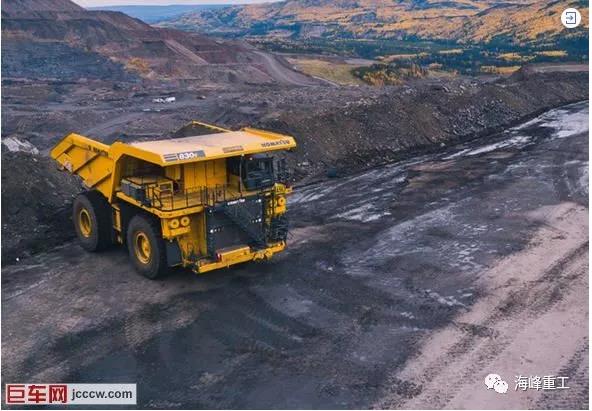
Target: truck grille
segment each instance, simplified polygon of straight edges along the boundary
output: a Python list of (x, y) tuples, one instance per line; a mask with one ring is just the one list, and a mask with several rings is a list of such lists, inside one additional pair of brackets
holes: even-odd
[(212, 207), (208, 207), (206, 211), (206, 228), (207, 248), (209, 256), (214, 256), (217, 250), (224, 248), (240, 245), (248, 245), (254, 248), (262, 248), (266, 246), (264, 224), (264, 201), (259, 195), (235, 200), (223, 202)]

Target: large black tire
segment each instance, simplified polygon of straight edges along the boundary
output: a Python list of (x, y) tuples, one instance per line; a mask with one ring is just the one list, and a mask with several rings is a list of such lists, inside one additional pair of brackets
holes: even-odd
[(127, 233), (127, 245), (130, 258), (138, 272), (150, 279), (155, 279), (165, 274), (168, 268), (166, 254), (165, 244), (162, 237), (160, 224), (157, 220), (137, 213), (129, 222)]
[(112, 229), (112, 214), (111, 207), (104, 196), (97, 191), (89, 191), (79, 194), (75, 199), (73, 205), (73, 221), (78, 238), (81, 245), (85, 250), (92, 252), (100, 251), (109, 247), (113, 244)]

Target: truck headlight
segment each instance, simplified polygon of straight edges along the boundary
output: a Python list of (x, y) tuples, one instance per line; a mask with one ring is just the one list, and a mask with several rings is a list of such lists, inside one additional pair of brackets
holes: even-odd
[(185, 227), (189, 225), (191, 221), (189, 217), (187, 216), (183, 216), (180, 221), (181, 226)]
[(174, 218), (176, 219), (171, 219), (168, 224), (171, 229), (175, 229), (179, 228), (180, 223), (178, 219)]

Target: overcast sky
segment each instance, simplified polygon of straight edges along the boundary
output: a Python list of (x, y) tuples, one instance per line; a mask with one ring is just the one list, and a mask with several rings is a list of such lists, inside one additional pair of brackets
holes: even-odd
[(196, 0), (72, 0), (76, 3), (84, 7), (120, 5), (160, 5), (183, 4), (235, 4), (258, 3), (267, 2), (271, 0)]

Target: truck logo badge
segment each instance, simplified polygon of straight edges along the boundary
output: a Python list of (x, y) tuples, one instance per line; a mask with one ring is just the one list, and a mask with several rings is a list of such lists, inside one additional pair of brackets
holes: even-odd
[(261, 146), (264, 147), (270, 147), (275, 146), (291, 144), (289, 140), (281, 139), (283, 140), (279, 140), (270, 142), (261, 143)]

